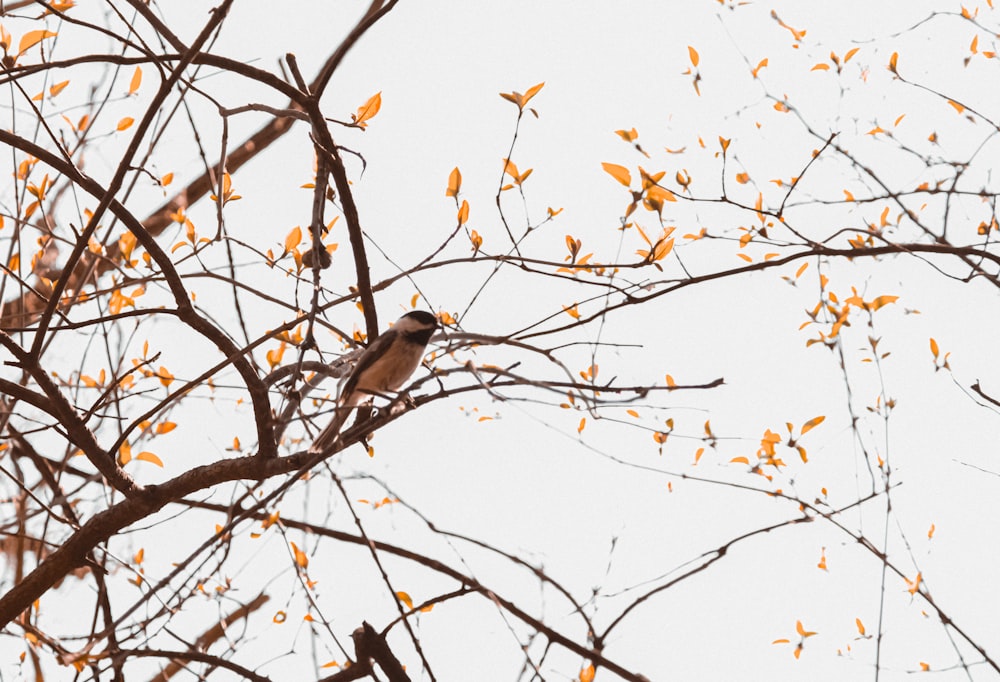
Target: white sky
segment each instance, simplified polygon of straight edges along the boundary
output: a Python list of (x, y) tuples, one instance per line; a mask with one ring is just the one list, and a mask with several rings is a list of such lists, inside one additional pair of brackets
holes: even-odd
[[(497, 95), (545, 82), (522, 126), (512, 161), (535, 172), (525, 184), (531, 221), (540, 222), (548, 206), (565, 210), (527, 242), (532, 255), (561, 260), (566, 234), (579, 238), (599, 262), (643, 247), (636, 233), (616, 230), (629, 197), (600, 163), (692, 174), (695, 194), (718, 197), (718, 136), (732, 139), (726, 183), (732, 197), (751, 206), (759, 189), (772, 207), (785, 193), (768, 180), (798, 175), (818, 142), (764, 96), (785, 94), (820, 135), (839, 131), (840, 141), (899, 188), (949, 175), (864, 132), (897, 121), (897, 139), (925, 151), (931, 130), (940, 135), (942, 157), (959, 159), (989, 139), (964, 190), (986, 185), (996, 145), (982, 121), (971, 125), (938, 99), (891, 81), (888, 56), (898, 50), (900, 72), (992, 116), (997, 113), (996, 64), (978, 55), (963, 68), (973, 31), (955, 2), (757, 2), (733, 11), (717, 2), (403, 2), (355, 47), (323, 99), (327, 115), (344, 120), (378, 90), (383, 107), (366, 132), (342, 131), (336, 140), (366, 157), (367, 169), (350, 162), (365, 231), (398, 263), (414, 264), (453, 229), (455, 206), (444, 194), (450, 169), (460, 167), (471, 220), (490, 254), (508, 247), (493, 201), (517, 111)], [(827, 420), (802, 440), (812, 459), (805, 467), (788, 451), (784, 487), (812, 500), (825, 486), (832, 506), (850, 503), (871, 486), (849, 426), (843, 377), (833, 354), (804, 344), (818, 328), (797, 329), (818, 296), (815, 260), (797, 288), (784, 283), (800, 264), (694, 287), (609, 316), (602, 341), (641, 345), (601, 351), (601, 379), (698, 384), (725, 376), (726, 386), (707, 392), (679, 392), (636, 406), (643, 424), (658, 429), (669, 416), (678, 426), (663, 453), (622, 409), (576, 435), (580, 414), (521, 402), (494, 403), (484, 394), (436, 403), (377, 434), (374, 460), (349, 450), (334, 465), (339, 472), (374, 475), (443, 529), (468, 534), (540, 565), (582, 601), (600, 589), (589, 611), (600, 628), (614, 618), (645, 581), (656, 581), (745, 532), (797, 516), (794, 504), (677, 474), (757, 486), (763, 482), (729, 459), (756, 453), (762, 433), (823, 415)], [(875, 367), (861, 362), (870, 331), (859, 314), (844, 332), (848, 371), (867, 446), (891, 457), (895, 484), (888, 554), (900, 566), (921, 576), (939, 605), (996, 659), (1000, 651), (996, 483), (998, 418), (960, 390), (976, 381), (1000, 396), (1000, 372), (991, 360), (998, 336), (995, 289), (945, 279), (916, 259), (838, 263), (826, 272), (837, 295), (900, 296), (875, 316), (886, 392), (899, 401), (887, 428), (864, 411), (880, 390)], [(874, 680), (874, 639), (858, 639), (857, 617), (873, 635), (878, 625), (880, 563), (839, 531), (820, 522), (783, 528), (738, 544), (719, 563), (640, 606), (607, 643), (606, 656), (654, 680)], [(270, 578), (272, 602), (251, 625), (254, 650), (240, 659), (277, 679), (307, 679), (314, 675), (309, 639), (299, 624), (307, 610), (274, 530), (262, 539), (237, 538), (227, 571), (246, 599)], [(284, 52), (295, 52), (308, 80), (364, 4), (360, 3), (270, 2), (238, 1), (214, 50), (271, 70)], [(310, 219), (312, 154), (304, 125), (233, 176), (243, 200), (226, 207), (231, 234), (266, 249)], [(516, 640), (494, 606), (474, 596), (440, 605), (419, 620), (420, 640), (439, 680), (515, 680), (523, 662)], [(371, 536), (428, 553), (466, 571), (568, 635), (584, 638), (566, 603), (502, 560), (431, 535), (400, 505), (359, 511)], [(940, 625), (896, 576), (887, 580), (881, 681), (910, 679), (922, 660), (933, 666), (936, 680), (1000, 680), (981, 663), (964, 671)], [(396, 612), (366, 553), (309, 537), (310, 573), (339, 638), (366, 619), (379, 628)], [(252, 435), (249, 412), (221, 399), (172, 416), (182, 426), (157, 450), (167, 467), (133, 469), (140, 480), (172, 476)], [(463, 321), (465, 330), (500, 335), (584, 298), (579, 289), (507, 274), (494, 281)], [(738, 267), (736, 241), (686, 242), (679, 236), (701, 229), (735, 240), (752, 217), (729, 209), (679, 202), (664, 213), (677, 228), (677, 253), (695, 273)], [(191, 515), (123, 540), (119, 551), (144, 545), (152, 579), (211, 533), (219, 517)], [(419, 284), (434, 309), (461, 313), (488, 269), (421, 274)], [(843, 162), (825, 159), (810, 169), (797, 200), (865, 195), (865, 184)], [(879, 218), (881, 202), (856, 212), (842, 206), (789, 209), (790, 220), (813, 236)], [(330, 485), (318, 479), (306, 495), (281, 507), (288, 519), (330, 510), (329, 526), (351, 530), (350, 520)], [(453, 583), (388, 559), (393, 584), (419, 600), (455, 588)], [(201, 170), (180, 127), (156, 165), (181, 183)], [(164, 364), (181, 377), (213, 363), (196, 347), (159, 339)], [(881, 497), (841, 520), (880, 546), (885, 516)], [(158, 8), (188, 41), (204, 19), (204, 3), (170, 2)], [(212, 76), (201, 83), (228, 106), (281, 100)], [(984, 208), (972, 201), (953, 208), (954, 242), (972, 243)], [(572, 679), (581, 661), (556, 647), (541, 666), (546, 680)], [(378, 297), (382, 325), (394, 319), (415, 291), (403, 282)], [(327, 284), (341, 292), (354, 281), (343, 231)], [(251, 308), (253, 331), (260, 333), (289, 319), (287, 310)], [(210, 105), (194, 100), (206, 123), (199, 130), (214, 160), (219, 127)], [(226, 320), (228, 298), (207, 284), (195, 286), (203, 305)], [(952, 353), (953, 377), (933, 369), (928, 337)], [(417, 677), (420, 664), (399, 627), (389, 642)], [(264, 114), (232, 119), (231, 144), (264, 123)], [(484, 347), (473, 358), (481, 364), (507, 364), (521, 355)], [(98, 178), (115, 158), (113, 139), (87, 162)], [(721, 444), (692, 467), (708, 419)], [(810, 67), (859, 47), (841, 75)], [(634, 127), (652, 159), (644, 159), (613, 133)], [(814, 632), (799, 660), (792, 657), (797, 619)], [(295, 294), (288, 279), (266, 274), (260, 280), (287, 301)], [(515, 229), (523, 229), (523, 209), (510, 192), (503, 205)], [(355, 498), (380, 498), (380, 487), (364, 481), (349, 484)], [(215, 605), (177, 617), (195, 633)], [(699, 51), (700, 97), (692, 89), (688, 45)], [(356, 309), (343, 307), (333, 321), (345, 329), (362, 322)], [(791, 27), (808, 30), (800, 46), (769, 15), (772, 9)], [(214, 207), (206, 204), (189, 212), (196, 225), (211, 225)], [(4, 640), (4, 676), (21, 649)], [(589, 364), (583, 352), (563, 356), (574, 372)], [(373, 253), (375, 280), (396, 270)], [(981, 2), (981, 23), (996, 31), (996, 16)], [(153, 206), (161, 195), (146, 187), (135, 199)], [(289, 612), (284, 626), (269, 623), (278, 607)], [(683, 274), (674, 259), (666, 260), (666, 277)], [(954, 13), (908, 30), (935, 11)], [(736, 184), (739, 171), (748, 171), (755, 185)], [(981, 31), (979, 50), (992, 49), (990, 35)], [(767, 249), (753, 244), (747, 249), (758, 261)], [(321, 341), (329, 353), (340, 348), (333, 337)], [(755, 82), (748, 69), (768, 59)], [(657, 233), (651, 213), (636, 216)], [(463, 237), (450, 255), (468, 254)], [(824, 547), (828, 571), (816, 568)], [(596, 339), (596, 327), (575, 338)], [(957, 274), (954, 262), (934, 262)]]

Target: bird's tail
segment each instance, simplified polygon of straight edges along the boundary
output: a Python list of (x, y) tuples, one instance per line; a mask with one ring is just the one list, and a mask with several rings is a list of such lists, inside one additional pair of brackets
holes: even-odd
[(309, 453), (318, 453), (326, 451), (336, 443), (340, 435), (341, 429), (354, 408), (354, 405), (348, 404), (338, 404), (334, 411), (334, 415), (329, 423), (320, 433), (309, 448)]

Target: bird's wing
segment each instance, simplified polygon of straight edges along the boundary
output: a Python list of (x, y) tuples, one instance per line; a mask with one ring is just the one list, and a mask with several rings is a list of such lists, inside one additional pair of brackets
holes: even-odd
[(314, 452), (322, 451), (334, 443), (344, 423), (351, 413), (353, 408), (365, 398), (365, 394), (357, 394), (357, 386), (361, 376), (384, 352), (387, 345), (391, 343), (393, 335), (390, 330), (377, 337), (365, 350), (361, 355), (341, 389), (333, 415), (329, 424), (323, 429), (310, 448)]

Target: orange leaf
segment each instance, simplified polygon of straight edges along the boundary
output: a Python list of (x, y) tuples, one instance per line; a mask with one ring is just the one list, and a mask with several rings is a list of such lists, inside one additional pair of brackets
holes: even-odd
[(591, 664), (582, 669), (581, 670), (578, 677), (579, 682), (593, 682), (596, 672), (595, 667)]
[(163, 467), (163, 462), (158, 456), (151, 452), (143, 451), (136, 455), (135, 459), (149, 462), (161, 468)]
[(141, 84), (142, 78), (142, 72), (141, 67), (137, 66), (130, 81), (128, 92), (128, 96), (129, 95), (135, 94), (138, 90)]
[(748, 458), (744, 456), (739, 456), (731, 459), (729, 463), (734, 463), (749, 464)]
[(866, 304), (866, 308), (872, 311), (874, 311), (888, 304), (895, 302), (898, 298), (898, 296), (890, 295), (884, 295), (878, 297)]
[(520, 106), (522, 109), (526, 105), (528, 101), (534, 97), (543, 87), (545, 83), (541, 82), (527, 89), (522, 98)]
[(119, 449), (118, 460), (118, 464), (121, 466), (125, 466), (132, 459), (131, 448), (129, 444), (126, 442), (121, 445)]
[(118, 123), (116, 127), (117, 131), (123, 131), (129, 128), (134, 123), (134, 119), (131, 117), (123, 117)]
[(800, 620), (798, 621), (796, 623), (796, 632), (803, 637), (809, 637), (817, 634), (816, 632), (806, 631)]
[(890, 58), (888, 67), (891, 72), (897, 73), (897, 69), (898, 53), (894, 52)]
[(396, 594), (397, 598), (406, 605), (408, 609), (413, 610), (413, 603), (412, 599), (408, 593), (403, 591), (397, 591)]
[(768, 65), (768, 58), (763, 58), (753, 70), (752, 68), (752, 74), (754, 78), (757, 78), (759, 73), (760, 69)]
[(379, 112), (381, 105), (381, 90), (371, 97), (357, 110), (356, 114), (352, 114), (352, 119), (357, 126), (363, 129), (367, 127), (367, 121), (374, 117)]
[(952, 100), (948, 100), (948, 103), (960, 114), (964, 113), (965, 107), (961, 104)]
[(301, 550), (297, 546), (294, 542), (290, 542), (294, 558), (296, 564), (302, 568), (308, 568), (309, 559), (307, 555)]
[(177, 424), (173, 422), (165, 421), (167, 422), (162, 422), (156, 425), (154, 431), (157, 435), (168, 433), (176, 428)]
[(461, 187), (462, 178), (458, 167), (455, 167), (451, 172), (449, 177), (448, 186), (446, 192), (446, 196), (453, 197), (457, 197)]
[(629, 171), (624, 167), (616, 164), (608, 163), (602, 163), (602, 168), (624, 186), (629, 187), (631, 183), (631, 176)]
[(809, 431), (820, 424), (825, 420), (825, 416), (818, 416), (808, 421), (802, 426), (801, 435), (805, 435)]
[(695, 48), (688, 45), (689, 57), (693, 66), (697, 67), (699, 63), (699, 55)]
[(585, 427), (586, 423), (586, 419), (585, 417), (580, 419), (580, 421), (577, 428), (578, 433), (582, 433)]
[(847, 52), (844, 56), (843, 61), (845, 63), (848, 61), (858, 52), (859, 48), (853, 48)]
[(23, 55), (26, 51), (46, 38), (55, 37), (58, 33), (45, 30), (34, 30), (24, 34), (19, 44), (17, 56)]
[(161, 384), (167, 387), (172, 383), (175, 377), (169, 372), (165, 366), (161, 366), (157, 374), (160, 380)]
[(55, 84), (49, 88), (49, 95), (54, 98), (57, 95), (69, 84), (70, 80), (66, 80)]
[(824, 63), (818, 63), (812, 67), (810, 71), (821, 70), (829, 70), (829, 65)]
[(462, 204), (457, 214), (457, 218), (459, 225), (464, 225), (468, 221), (469, 213), (469, 205), (467, 200), (463, 200)]
[(286, 237), (284, 243), (284, 251), (287, 253), (292, 251), (298, 246), (302, 239), (302, 232), (300, 227), (297, 226), (291, 230)]
[(856, 624), (858, 631), (861, 636), (864, 636), (866, 631), (864, 626), (860, 618), (856, 618)]

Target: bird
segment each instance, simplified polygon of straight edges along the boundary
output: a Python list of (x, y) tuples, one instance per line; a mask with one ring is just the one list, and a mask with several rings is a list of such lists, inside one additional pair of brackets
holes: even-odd
[(406, 313), (397, 320), (393, 326), (370, 343), (362, 353), (341, 389), (332, 420), (319, 434), (309, 449), (312, 454), (322, 452), (334, 444), (339, 435), (341, 428), (354, 408), (370, 397), (398, 391), (421, 364), (428, 343), (438, 327), (437, 317), (430, 312), (418, 310)]

